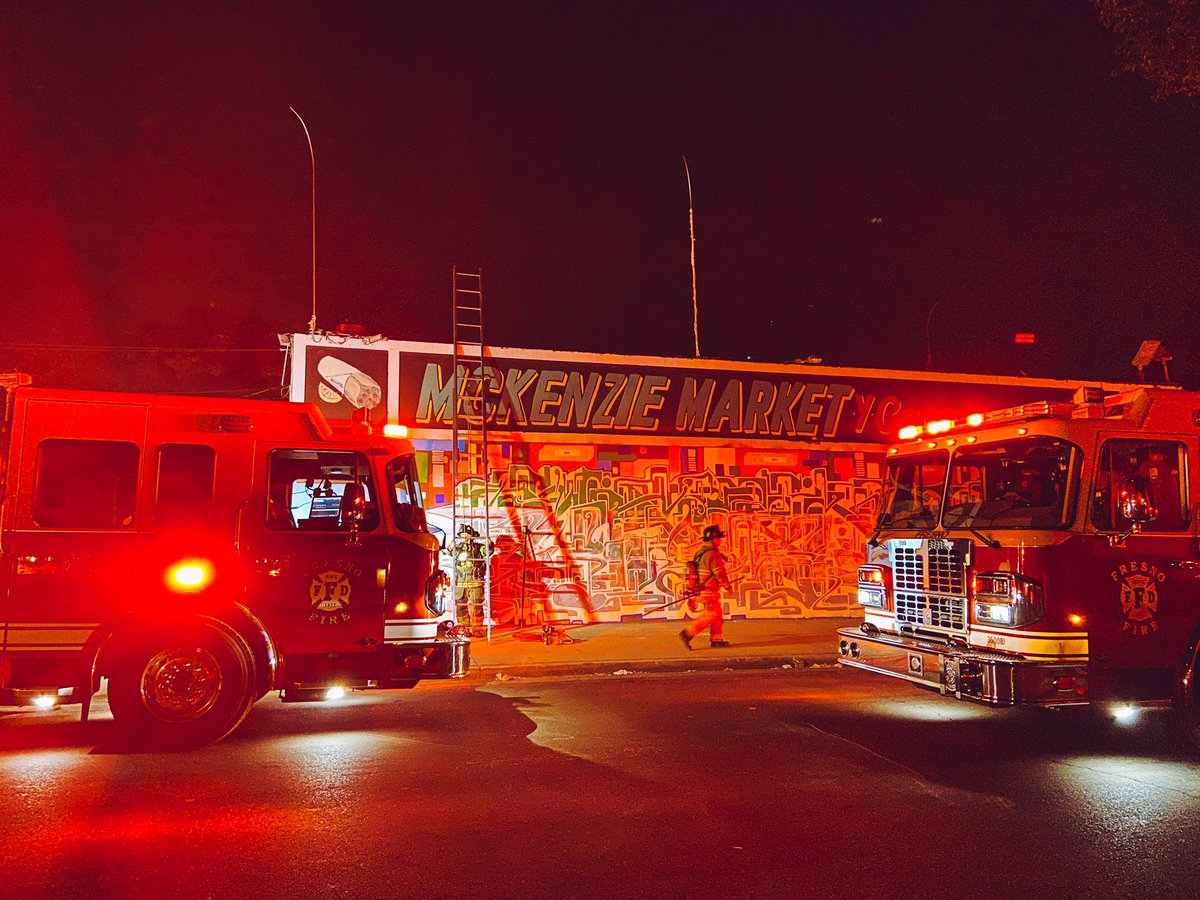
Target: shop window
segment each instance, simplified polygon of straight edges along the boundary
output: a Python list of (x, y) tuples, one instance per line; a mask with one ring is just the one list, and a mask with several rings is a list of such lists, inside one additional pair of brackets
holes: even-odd
[(1171, 441), (1115, 439), (1104, 442), (1098, 465), (1092, 507), (1092, 522), (1099, 530), (1122, 530), (1130, 525), (1120, 512), (1120, 500), (1123, 493), (1143, 496), (1157, 513), (1156, 518), (1144, 526), (1146, 532), (1181, 532), (1188, 528), (1188, 508), (1186, 476), (1186, 452), (1183, 443)]
[(154, 522), (160, 527), (199, 527), (211, 522), (214, 496), (215, 474), (215, 450), (211, 446), (190, 444), (165, 444), (158, 450)]
[(103, 528), (127, 528), (133, 525), (136, 504), (136, 489), (140, 454), (137, 446), (127, 442), (63, 439), (48, 439), (39, 445), (34, 484), (33, 518), (38, 525), (50, 528), (80, 529)]

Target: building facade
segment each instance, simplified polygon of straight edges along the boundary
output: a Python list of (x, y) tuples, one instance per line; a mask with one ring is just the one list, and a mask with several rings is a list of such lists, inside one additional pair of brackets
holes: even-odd
[[(491, 589), (492, 616), (501, 625), (678, 618), (689, 614), (678, 602), (686, 562), (695, 552), (705, 525), (716, 523), (725, 531), (734, 590), (726, 605), (731, 618), (843, 616), (856, 611), (856, 573), (883, 491), (883, 454), (900, 426), (1049, 399), (1068, 399), (1079, 385), (1062, 381), (647, 357), (624, 357), (488, 347), (484, 365), (460, 373), (459, 414), (479, 431), (479, 416), (486, 417), (488, 477), (464, 476), (454, 485), (454, 359), (451, 346), (313, 333), (291, 336), (291, 400), (316, 402), (331, 419), (367, 414), (374, 424), (401, 423), (420, 452), (420, 470), (430, 522), (449, 534), (457, 495), (459, 520), (485, 521), (494, 547)], [(460, 439), (459, 454), (480, 452)]]

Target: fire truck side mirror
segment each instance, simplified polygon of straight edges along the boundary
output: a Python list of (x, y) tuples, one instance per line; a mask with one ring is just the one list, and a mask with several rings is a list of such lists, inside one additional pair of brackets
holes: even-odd
[(356, 482), (345, 484), (340, 504), (342, 525), (349, 526), (345, 544), (349, 547), (361, 546), (360, 529), (365, 519), (366, 509), (366, 501), (362, 485)]
[(355, 524), (360, 526), (365, 519), (366, 509), (366, 501), (362, 486), (356, 482), (352, 482), (345, 485), (340, 504), (343, 524)]
[(1118, 498), (1118, 506), (1120, 514), (1129, 524), (1128, 529), (1119, 534), (1109, 535), (1109, 546), (1117, 547), (1123, 545), (1129, 536), (1140, 533), (1144, 524), (1154, 521), (1158, 516), (1158, 510), (1151, 505), (1145, 493), (1135, 488), (1124, 488)]

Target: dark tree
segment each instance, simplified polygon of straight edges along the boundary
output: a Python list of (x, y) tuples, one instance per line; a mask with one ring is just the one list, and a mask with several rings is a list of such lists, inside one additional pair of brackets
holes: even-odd
[(1200, 0), (1094, 0), (1103, 24), (1120, 38), (1116, 51), (1119, 61), (1117, 71), (1138, 73), (1155, 86), (1154, 98), (1159, 100), (1175, 95), (1200, 96)]

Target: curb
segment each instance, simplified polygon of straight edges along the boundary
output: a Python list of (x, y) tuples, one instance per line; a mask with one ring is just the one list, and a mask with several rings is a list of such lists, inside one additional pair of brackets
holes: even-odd
[(465, 680), (473, 682), (483, 682), (506, 679), (625, 674), (643, 674), (740, 669), (745, 670), (783, 668), (801, 669), (836, 664), (833, 657), (805, 658), (789, 655), (764, 657), (713, 656), (709, 658), (656, 660), (652, 659), (589, 661), (537, 664), (472, 664)]

